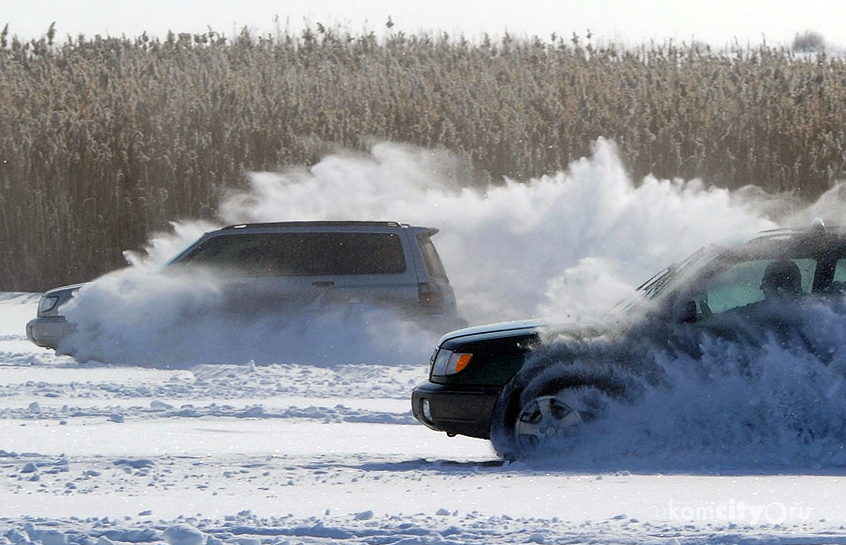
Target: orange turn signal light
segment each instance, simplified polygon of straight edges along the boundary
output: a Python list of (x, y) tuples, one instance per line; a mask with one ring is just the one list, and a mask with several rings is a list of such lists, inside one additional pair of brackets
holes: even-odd
[(455, 366), (455, 372), (457, 373), (463, 370), (469, 363), (473, 355), (465, 353), (466, 354), (461, 354)]

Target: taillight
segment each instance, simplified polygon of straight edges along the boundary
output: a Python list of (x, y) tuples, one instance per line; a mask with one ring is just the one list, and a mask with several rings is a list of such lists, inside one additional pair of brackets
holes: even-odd
[(420, 308), (431, 313), (443, 313), (445, 306), (445, 300), (444, 295), (440, 288), (433, 283), (418, 283), (418, 300)]

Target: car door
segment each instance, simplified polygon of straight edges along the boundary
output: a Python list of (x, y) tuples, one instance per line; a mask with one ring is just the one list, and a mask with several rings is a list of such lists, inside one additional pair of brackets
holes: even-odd
[(305, 281), (312, 287), (321, 290), (320, 300), (327, 304), (361, 304), (387, 306), (393, 308), (404, 308), (416, 305), (418, 280), (410, 256), (412, 252), (408, 239), (402, 232), (363, 228), (341, 232), (329, 232), (309, 235), (312, 250), (319, 262), (316, 266), (302, 271)]
[[(812, 256), (785, 258), (781, 256), (756, 256), (745, 259), (732, 259), (708, 274), (688, 295), (689, 304), (695, 305), (695, 313), (691, 313), (687, 322), (700, 333), (737, 342), (761, 345), (774, 337), (785, 347), (796, 346), (813, 350), (812, 344), (804, 331), (807, 327), (800, 311), (802, 305), (807, 303), (813, 291), (818, 267), (818, 260)], [(766, 297), (767, 273), (776, 265), (787, 261), (801, 275), (796, 292), (788, 295)]]

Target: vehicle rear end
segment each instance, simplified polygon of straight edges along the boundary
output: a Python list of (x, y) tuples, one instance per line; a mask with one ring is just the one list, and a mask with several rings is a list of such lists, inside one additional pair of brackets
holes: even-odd
[(412, 254), (415, 261), (415, 269), (418, 275), (417, 298), (419, 310), (425, 314), (443, 316), (455, 316), (457, 312), (457, 306), (453, 288), (450, 283), (443, 263), (431, 238), (440, 231), (434, 228), (410, 227), (408, 230), (416, 251)]

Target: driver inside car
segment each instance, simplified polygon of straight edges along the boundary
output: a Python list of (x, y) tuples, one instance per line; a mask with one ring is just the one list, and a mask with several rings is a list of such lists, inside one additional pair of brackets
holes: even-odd
[(798, 266), (794, 261), (787, 259), (782, 259), (771, 262), (766, 268), (763, 275), (760, 288), (764, 295), (765, 300), (772, 300), (795, 299), (802, 293), (801, 284), (801, 273)]

